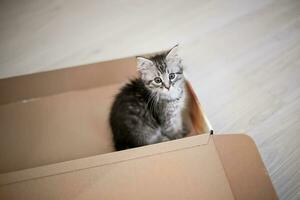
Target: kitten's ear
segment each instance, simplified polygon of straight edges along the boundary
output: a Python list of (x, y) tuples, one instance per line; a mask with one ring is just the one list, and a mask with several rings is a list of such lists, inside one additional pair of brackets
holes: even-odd
[(137, 58), (136, 56), (137, 62), (138, 71), (142, 71), (147, 70), (155, 64), (150, 60), (146, 58), (138, 56)]
[(175, 60), (179, 59), (178, 56), (178, 44), (177, 44), (169, 50), (166, 55), (166, 60)]

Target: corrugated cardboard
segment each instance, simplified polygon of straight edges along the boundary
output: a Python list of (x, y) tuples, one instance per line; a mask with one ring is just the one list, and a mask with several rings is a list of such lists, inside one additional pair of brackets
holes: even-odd
[(240, 134), (236, 134), (232, 135), (213, 135), (215, 145), (224, 168), (225, 173), (230, 185), (234, 195), (236, 199), (250, 200), (257, 199), (277, 199), (277, 197), (267, 172), (259, 155), (259, 153), (253, 140), (248, 136)]
[(117, 60), (17, 77), (0, 80), (0, 88), (1, 92), (0, 105), (0, 199), (276, 199), (276, 195), (257, 151), (253, 142), (244, 136), (235, 135), (225, 136), (210, 136), (211, 127), (189, 82), (187, 86), (191, 98), (190, 105), (190, 115), (193, 125), (193, 130), (189, 137), (177, 140), (118, 152), (114, 152), (107, 119), (112, 100), (120, 87), (128, 79), (136, 76), (136, 65), (134, 57)]

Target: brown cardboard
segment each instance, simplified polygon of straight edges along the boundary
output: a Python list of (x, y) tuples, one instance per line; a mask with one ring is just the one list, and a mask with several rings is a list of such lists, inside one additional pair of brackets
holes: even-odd
[(190, 97), (190, 115), (193, 126), (192, 136), (181, 139), (118, 152), (114, 152), (107, 120), (109, 109), (114, 96), (128, 78), (136, 76), (135, 58), (126, 58), (117, 60), (5, 79), (0, 80), (1, 99), (0, 97), (0, 199), (132, 199), (277, 199), (275, 192), (254, 144), (252, 140), (245, 136), (235, 135), (213, 136), (209, 134), (212, 130), (210, 125), (189, 82), (186, 83)]
[(277, 199), (276, 195), (254, 144), (250, 138), (244, 135), (217, 135), (213, 136), (205, 134), (173, 141), (117, 152), (35, 168), (0, 175), (0, 199), (108, 199), (209, 199), (258, 199)]
[(213, 136), (214, 140), (220, 159), (223, 164), (224, 170), (231, 187), (234, 195), (236, 199), (250, 200), (257, 199), (268, 199), (272, 200), (277, 198), (276, 194), (268, 175), (267, 171), (264, 166), (256, 147), (253, 141), (249, 136), (242, 134), (235, 134), (233, 135), (223, 135)]
[(50, 71), (15, 77), (0, 79), (0, 90), (1, 92), (0, 105), (14, 102), (33, 99), (67, 92), (92, 88), (119, 83), (127, 81), (127, 79), (136, 75), (136, 63), (135, 58), (131, 57), (132, 58), (127, 58), (85, 65), (69, 68)]
[[(164, 143), (113, 153), (109, 156), (99, 155), (89, 166), (89, 160), (83, 160), (84, 168), (80, 169), (70, 166), (69, 170), (61, 173), (59, 170), (54, 174), (19, 182), (12, 184), (2, 185), (0, 188), (0, 199), (32, 199), (128, 199), (213, 199), (233, 199), (231, 191), (213, 142), (207, 139), (208, 135), (191, 137), (180, 140)], [(35, 174), (35, 168), (26, 172), (26, 174)], [(55, 166), (58, 169), (64, 169), (63, 163)], [(44, 173), (53, 171), (44, 169)]]

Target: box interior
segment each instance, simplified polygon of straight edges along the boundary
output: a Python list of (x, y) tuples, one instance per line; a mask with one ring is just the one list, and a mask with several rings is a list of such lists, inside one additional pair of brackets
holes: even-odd
[[(0, 105), (0, 138), (0, 173), (4, 173), (45, 165), (87, 157), (107, 153), (114, 151), (110, 130), (108, 123), (108, 116), (111, 104), (115, 95), (119, 89), (128, 79), (136, 77), (136, 62), (134, 57), (98, 63), (51, 71), (4, 79), (0, 79), (0, 88), (1, 92)], [(190, 135), (206, 133), (210, 132), (211, 128), (207, 119), (189, 82), (187, 80), (187, 86), (190, 96), (190, 115), (193, 125), (193, 131)]]

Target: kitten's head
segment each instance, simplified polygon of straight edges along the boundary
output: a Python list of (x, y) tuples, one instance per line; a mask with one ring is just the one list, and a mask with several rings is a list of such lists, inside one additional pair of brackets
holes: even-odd
[(160, 99), (170, 100), (174, 100), (180, 98), (183, 93), (184, 84), (183, 67), (181, 63), (181, 59), (179, 57), (177, 53), (178, 46), (177, 45), (170, 50), (168, 52), (153, 56), (149, 58), (141, 57), (137, 57), (138, 69), (140, 76), (144, 83), (147, 88), (152, 92), (159, 95)]

